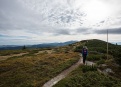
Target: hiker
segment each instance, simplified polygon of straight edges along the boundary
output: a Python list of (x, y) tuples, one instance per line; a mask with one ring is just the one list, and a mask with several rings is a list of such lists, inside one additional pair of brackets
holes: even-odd
[(83, 60), (83, 64), (85, 64), (85, 62), (88, 52), (88, 50), (86, 46), (83, 46), (82, 53)]

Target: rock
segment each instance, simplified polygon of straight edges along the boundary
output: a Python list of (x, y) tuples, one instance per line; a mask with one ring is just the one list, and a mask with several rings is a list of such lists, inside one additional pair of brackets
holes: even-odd
[(106, 67), (108, 65), (104, 64), (101, 64), (102, 67)]
[(108, 74), (109, 73), (115, 73), (111, 70), (113, 69), (108, 68), (104, 70), (103, 71), (103, 72)]

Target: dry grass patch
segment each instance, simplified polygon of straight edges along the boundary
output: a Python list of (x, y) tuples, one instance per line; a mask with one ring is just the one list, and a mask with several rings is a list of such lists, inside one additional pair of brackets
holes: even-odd
[(1, 61), (0, 64), (0, 87), (41, 87), (44, 83), (58, 74), (65, 69), (69, 67), (73, 64), (78, 61), (79, 57), (77, 53), (60, 53), (56, 54), (56, 53), (51, 54), (41, 53), (43, 54), (33, 55), (28, 55), (19, 57), (15, 57), (5, 61)]

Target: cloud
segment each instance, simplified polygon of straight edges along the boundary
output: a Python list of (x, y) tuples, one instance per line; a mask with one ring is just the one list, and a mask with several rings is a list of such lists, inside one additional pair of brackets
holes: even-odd
[[(3, 42), (7, 43), (11, 42), (10, 43), (16, 42), (14, 43), (20, 42), (21, 44), (23, 39), (23, 43), (27, 43), (27, 41), (31, 43), (35, 43), (51, 41), (56, 41), (61, 40), (63, 39), (57, 39), (61, 37), (60, 36), (65, 37), (66, 36), (71, 38), (68, 38), (64, 39), (65, 41), (69, 39), (76, 38), (78, 38), (74, 36), (78, 35), (97, 34), (105, 34), (106, 30), (104, 29), (110, 29), (109, 32), (109, 33), (114, 34), (121, 34), (120, 30), (121, 26), (121, 10), (120, 0), (114, 1), (116, 0), (106, 0), (108, 1), (102, 0), (107, 6), (108, 7), (109, 6), (113, 14), (109, 15), (109, 17), (104, 19), (104, 20), (97, 21), (95, 18), (96, 22), (92, 20), (90, 21), (86, 20), (89, 18), (87, 16), (91, 14), (86, 14), (86, 11), (84, 11), (85, 6), (91, 3), (87, 3), (89, 2), (96, 1), (94, 0), (43, 0), (10, 0), (0, 0), (0, 40)], [(96, 13), (95, 15), (90, 15), (94, 18), (96, 17)], [(8, 38), (12, 40), (6, 41), (4, 41)], [(101, 0), (97, 0), (97, 2)], [(48, 38), (47, 40), (44, 38)], [(91, 13), (93, 13), (92, 10)], [(58, 38), (53, 38), (56, 37)]]
[(56, 35), (71, 35), (71, 34), (70, 30), (64, 29), (60, 29), (56, 31), (54, 31), (55, 36)]
[(91, 32), (89, 28), (78, 28), (76, 31), (76, 33), (78, 33), (81, 34), (79, 33), (84, 34), (91, 34)]
[[(121, 34), (121, 28), (111, 28), (113, 29), (108, 29), (108, 33), (111, 34)], [(94, 33), (101, 34), (107, 34), (107, 29), (102, 29), (104, 30), (95, 30)]]

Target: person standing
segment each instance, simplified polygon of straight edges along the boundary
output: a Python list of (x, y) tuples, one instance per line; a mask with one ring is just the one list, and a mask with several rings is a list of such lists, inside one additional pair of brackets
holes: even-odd
[(88, 50), (86, 46), (83, 46), (82, 53), (83, 60), (83, 64), (85, 64), (86, 58), (88, 54)]

